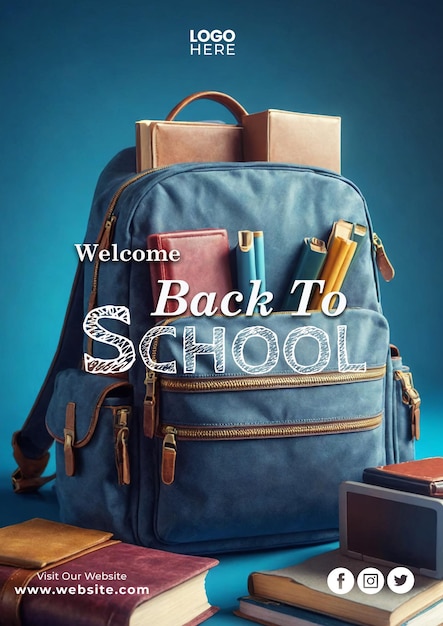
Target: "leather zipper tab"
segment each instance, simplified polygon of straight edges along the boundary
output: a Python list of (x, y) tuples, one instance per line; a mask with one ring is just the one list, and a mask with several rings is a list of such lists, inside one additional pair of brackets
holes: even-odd
[(75, 459), (74, 455), (75, 433), (75, 427), (76, 405), (72, 401), (67, 404), (66, 410), (64, 434), (64, 447), (65, 469), (66, 476), (72, 477), (75, 473)]
[(177, 451), (175, 431), (174, 427), (166, 427), (162, 450), (162, 461), (161, 470), (162, 482), (167, 485), (171, 485), (174, 481), (175, 477), (175, 470)]
[(376, 263), (379, 270), (381, 274), (385, 281), (389, 282), (394, 278), (395, 274), (395, 270), (393, 266), (388, 257), (382, 241), (378, 235), (375, 232), (373, 235), (373, 244), (375, 252), (376, 258)]

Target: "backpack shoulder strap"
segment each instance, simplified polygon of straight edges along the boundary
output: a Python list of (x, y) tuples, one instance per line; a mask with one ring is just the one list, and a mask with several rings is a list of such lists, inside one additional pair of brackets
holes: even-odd
[(52, 436), (47, 432), (45, 421), (47, 408), (52, 395), (57, 374), (64, 369), (79, 366), (83, 353), (83, 330), (82, 325), (83, 317), (84, 273), (82, 263), (78, 263), (76, 272), (65, 317), (56, 352), (36, 400), (28, 416), (21, 429), (13, 434), (12, 442), (13, 454), (18, 466), (12, 475), (13, 490), (17, 493), (32, 492), (37, 490), (43, 485), (54, 478), (55, 474), (48, 476), (42, 476), (49, 459), (49, 449), (53, 441)]

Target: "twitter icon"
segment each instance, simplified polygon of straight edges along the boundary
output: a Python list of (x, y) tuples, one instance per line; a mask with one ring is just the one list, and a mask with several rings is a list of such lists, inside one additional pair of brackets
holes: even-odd
[(396, 567), (390, 571), (386, 579), (387, 584), (390, 590), (397, 594), (404, 594), (409, 592), (413, 587), (415, 582), (415, 578), (413, 573), (409, 569), (405, 567)]

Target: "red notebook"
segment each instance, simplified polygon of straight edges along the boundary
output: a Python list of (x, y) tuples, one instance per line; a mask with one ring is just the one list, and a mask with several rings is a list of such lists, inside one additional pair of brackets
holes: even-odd
[[(185, 281), (189, 287), (188, 293), (183, 296), (188, 305), (187, 313), (189, 313), (189, 306), (196, 293), (216, 293), (213, 306), (219, 309), (222, 297), (232, 290), (232, 282), (229, 257), (230, 253), (228, 234), (225, 229), (200, 229), (195, 230), (168, 232), (152, 234), (147, 239), (149, 249), (164, 250), (169, 253), (173, 250), (178, 250), (181, 258), (177, 261), (163, 261), (151, 262), (150, 266), (153, 298), (156, 309), (162, 284), (158, 280), (178, 280)], [(176, 314), (178, 303), (174, 299), (166, 300), (165, 306), (161, 309), (167, 314)], [(179, 287), (172, 284), (169, 294), (176, 295), (179, 291)], [(206, 299), (202, 299), (199, 310), (205, 307)]]

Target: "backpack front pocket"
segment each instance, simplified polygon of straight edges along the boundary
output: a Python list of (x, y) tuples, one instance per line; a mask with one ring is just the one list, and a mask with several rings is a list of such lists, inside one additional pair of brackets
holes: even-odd
[(157, 441), (158, 493), (155, 524), (158, 540), (170, 544), (250, 538), (274, 535), (278, 546), (290, 542), (296, 534), (303, 542), (334, 537), (337, 527), (338, 484), (343, 480), (360, 479), (363, 468), (385, 460), (384, 422), (384, 390), (389, 329), (383, 316), (373, 311), (347, 310), (337, 320), (318, 313), (303, 319), (283, 313), (264, 318), (180, 318), (156, 331), (157, 337), (150, 347), (151, 368), (147, 375), (146, 434), (153, 434)]

